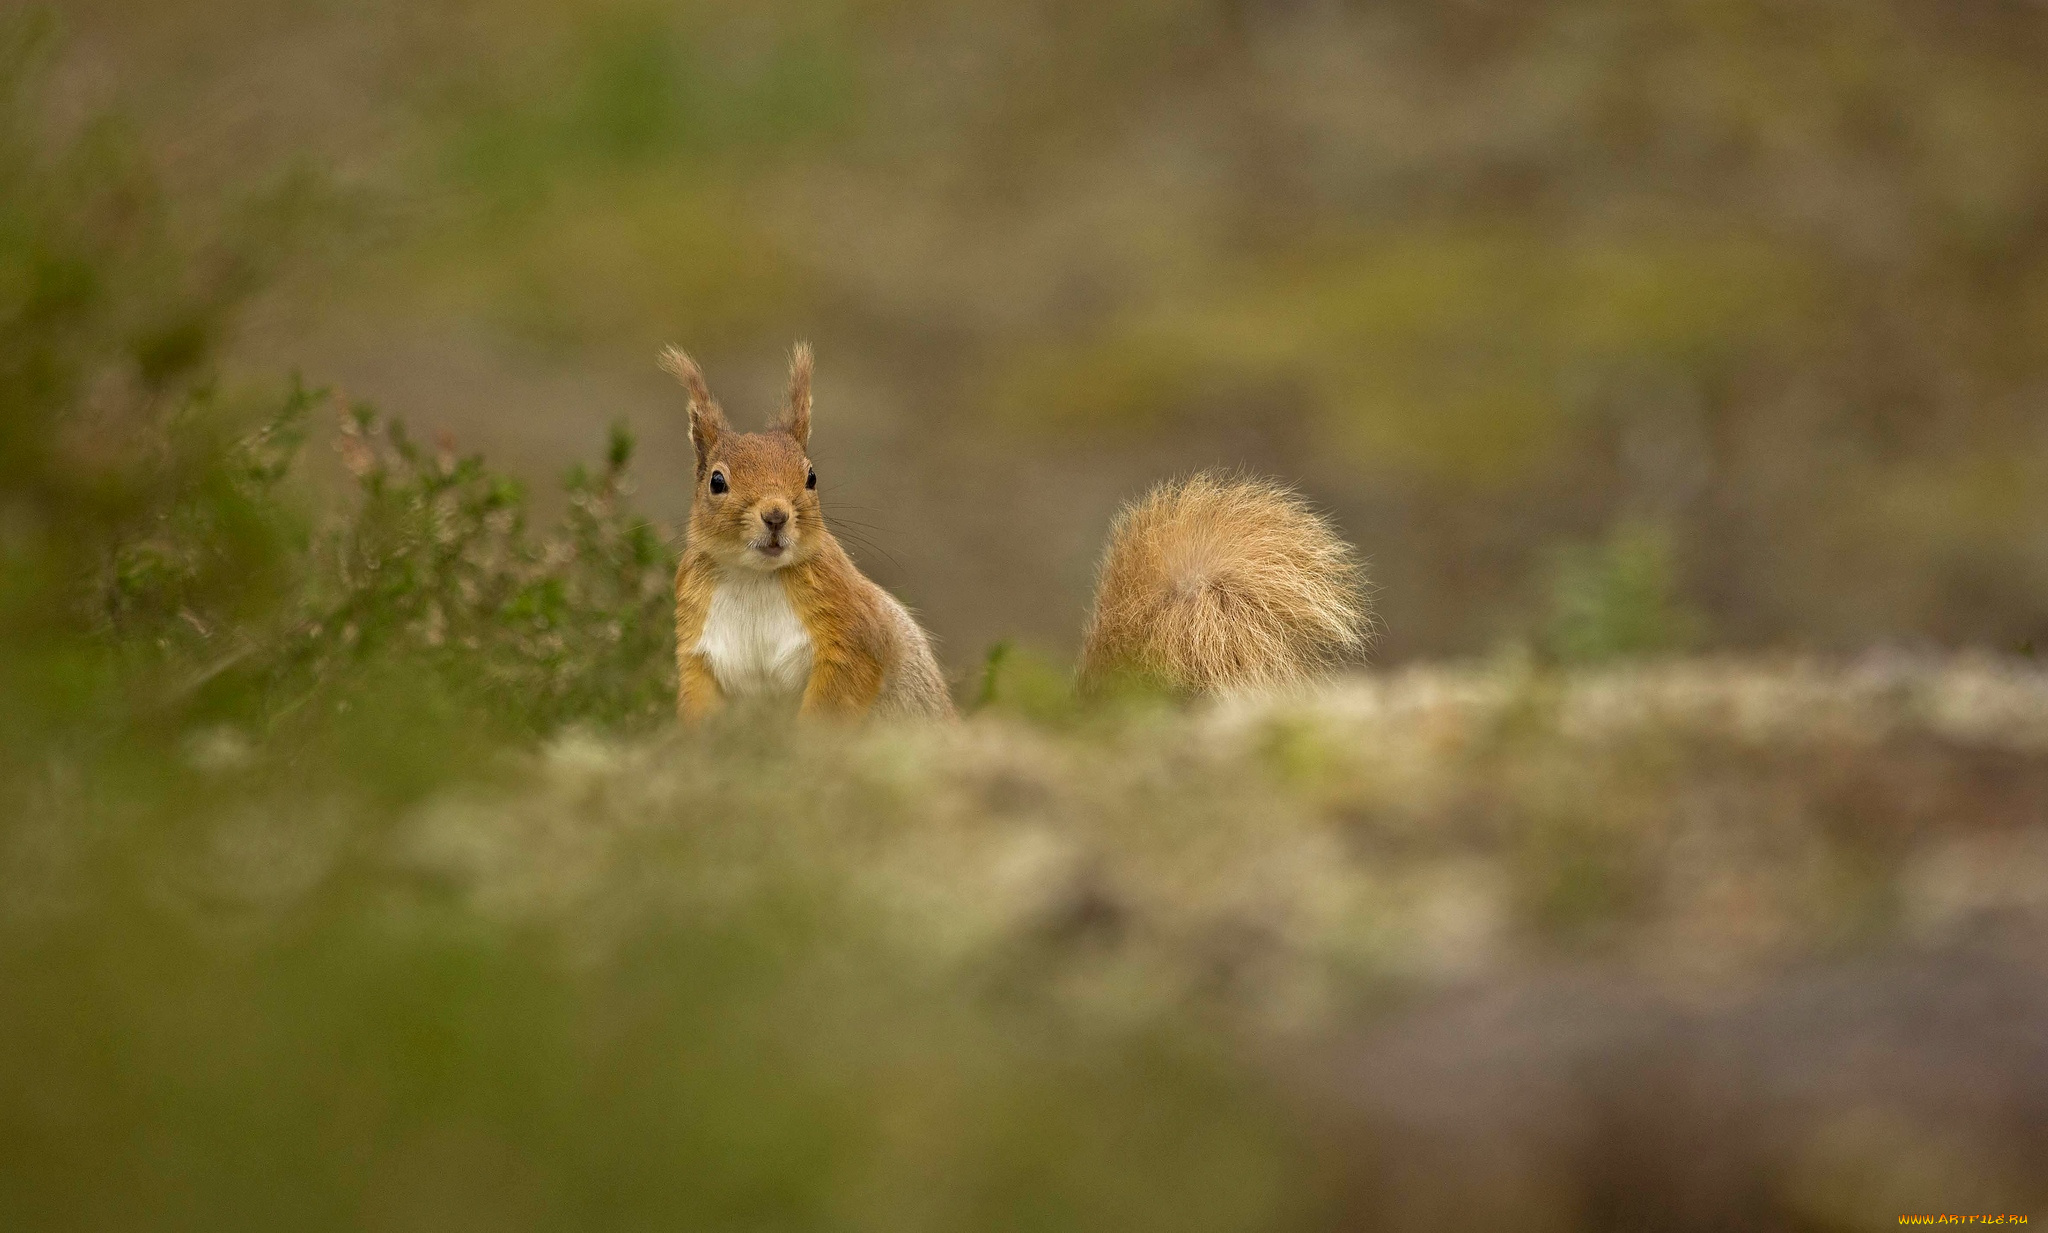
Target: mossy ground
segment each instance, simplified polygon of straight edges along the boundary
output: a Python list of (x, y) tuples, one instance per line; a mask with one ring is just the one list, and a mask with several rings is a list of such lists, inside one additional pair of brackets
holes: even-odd
[[(1501, 665), (1362, 676), (1299, 699), (1207, 709), (1133, 709), (1048, 727), (990, 709), (953, 728), (796, 728), (758, 716), (699, 732), (612, 738), (570, 730), (531, 748), (502, 747), (417, 793), (366, 791), (362, 775), (284, 759), (229, 726), (194, 730), (143, 775), (77, 777), (55, 761), (37, 773), (0, 849), (5, 1204), (38, 1227), (602, 1227), (1234, 1229), (1371, 1225), (1432, 1187), (1457, 1211), (1455, 1175), (1348, 1193), (1357, 1169), (1395, 1159), (1312, 1107), (1393, 1046), (1344, 1042), (1575, 972), (1598, 987), (1581, 1006), (1447, 1033), (1429, 1062), (1462, 1074), (1537, 1021), (1601, 1031), (1640, 1022), (1643, 1004), (1732, 1005), (1823, 970), (1926, 954), (2048, 909), (2048, 673), (2000, 661), (1745, 662), (1703, 660), (1566, 676)], [(1969, 1115), (1835, 1148), (1835, 1228), (1900, 1194), (1885, 1170), (1912, 1165), (1930, 1211), (1957, 1188), (2011, 1205), (2037, 1181), (1990, 1149), (1997, 1124)], [(1631, 1053), (1594, 1051), (1583, 1074), (1537, 1052), (1527, 1063), (1562, 1113)], [(1669, 1025), (1642, 1030), (1712, 1084), (1712, 1062)], [(1447, 1117), (1458, 1134), (1491, 1124), (1475, 1111)], [(1834, 1140), (1785, 1146), (1787, 1168)]]

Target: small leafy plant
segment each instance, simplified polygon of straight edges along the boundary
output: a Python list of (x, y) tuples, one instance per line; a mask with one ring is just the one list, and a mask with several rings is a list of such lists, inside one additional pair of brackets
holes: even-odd
[(1622, 522), (1601, 542), (1566, 546), (1556, 554), (1548, 582), (1547, 623), (1541, 632), (1541, 649), (1549, 659), (1559, 663), (1578, 664), (1691, 649), (1700, 640), (1702, 618), (1682, 597), (1671, 535), (1651, 523)]
[[(614, 426), (601, 467), (573, 469), (565, 480), (567, 503), (558, 525), (535, 530), (521, 485), (443, 440), (430, 447), (366, 404), (343, 409), (336, 444), (356, 489), (343, 509), (309, 531), (279, 489), (306, 437), (310, 414), (330, 398), (296, 383), (270, 421), (231, 448), (219, 482), (198, 486), (157, 519), (148, 535), (117, 548), (107, 604), (117, 628), (146, 621), (162, 630), (159, 649), (186, 660), (188, 694), (268, 727), (340, 699), (346, 683), (382, 668), (434, 685), (509, 733), (540, 734), (571, 724), (629, 728), (665, 715), (673, 696), (671, 583), (676, 557), (665, 534), (630, 507), (633, 437), (622, 423)], [(302, 547), (301, 561), (274, 610), (261, 616), (211, 611), (196, 601), (204, 578), (234, 564), (227, 524), (250, 524), (267, 544)]]

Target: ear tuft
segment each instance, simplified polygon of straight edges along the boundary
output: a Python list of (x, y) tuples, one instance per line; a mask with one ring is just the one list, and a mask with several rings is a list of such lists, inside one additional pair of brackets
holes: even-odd
[(798, 342), (792, 350), (790, 366), (788, 404), (784, 426), (800, 446), (807, 449), (811, 426), (813, 354), (808, 342)]
[(702, 407), (712, 407), (716, 405), (711, 396), (700, 368), (692, 358), (678, 347), (672, 345), (665, 348), (660, 354), (659, 363), (662, 368), (678, 378), (688, 392), (693, 412)]
[(688, 392), (691, 441), (695, 451), (697, 472), (701, 476), (709, 464), (709, 456), (720, 437), (730, 431), (722, 409), (711, 395), (701, 370), (694, 360), (678, 347), (668, 346), (659, 357), (660, 366), (678, 378)]

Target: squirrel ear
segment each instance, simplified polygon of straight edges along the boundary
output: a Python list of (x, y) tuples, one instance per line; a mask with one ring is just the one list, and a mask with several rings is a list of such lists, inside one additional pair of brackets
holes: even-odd
[(677, 347), (669, 346), (661, 353), (659, 362), (662, 368), (676, 376), (688, 391), (691, 440), (695, 451), (697, 473), (701, 476), (708, 466), (710, 454), (721, 436), (731, 431), (722, 409), (712, 397), (701, 371), (695, 361)]
[(798, 342), (793, 349), (791, 358), (787, 417), (785, 427), (801, 447), (807, 449), (810, 432), (812, 403), (811, 384), (813, 365), (813, 353), (808, 343)]

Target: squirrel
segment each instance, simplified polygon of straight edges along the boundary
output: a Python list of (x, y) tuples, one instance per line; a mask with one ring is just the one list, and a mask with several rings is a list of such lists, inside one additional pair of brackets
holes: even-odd
[[(686, 387), (696, 486), (675, 588), (680, 717), (699, 722), (734, 700), (778, 696), (798, 699), (800, 715), (953, 718), (957, 713), (927, 633), (907, 608), (860, 571), (825, 524), (809, 454), (813, 352), (801, 342), (792, 351), (786, 409), (766, 433), (735, 433), (694, 360), (674, 346), (664, 350), (660, 363)], [(1353, 549), (1294, 490), (1273, 481), (1207, 472), (1162, 484), (1118, 513), (1103, 556), (1078, 675), (1080, 689), (1092, 694), (1134, 677), (1192, 695), (1227, 695), (1276, 690), (1307, 681), (1361, 651), (1372, 633), (1361, 566)]]

